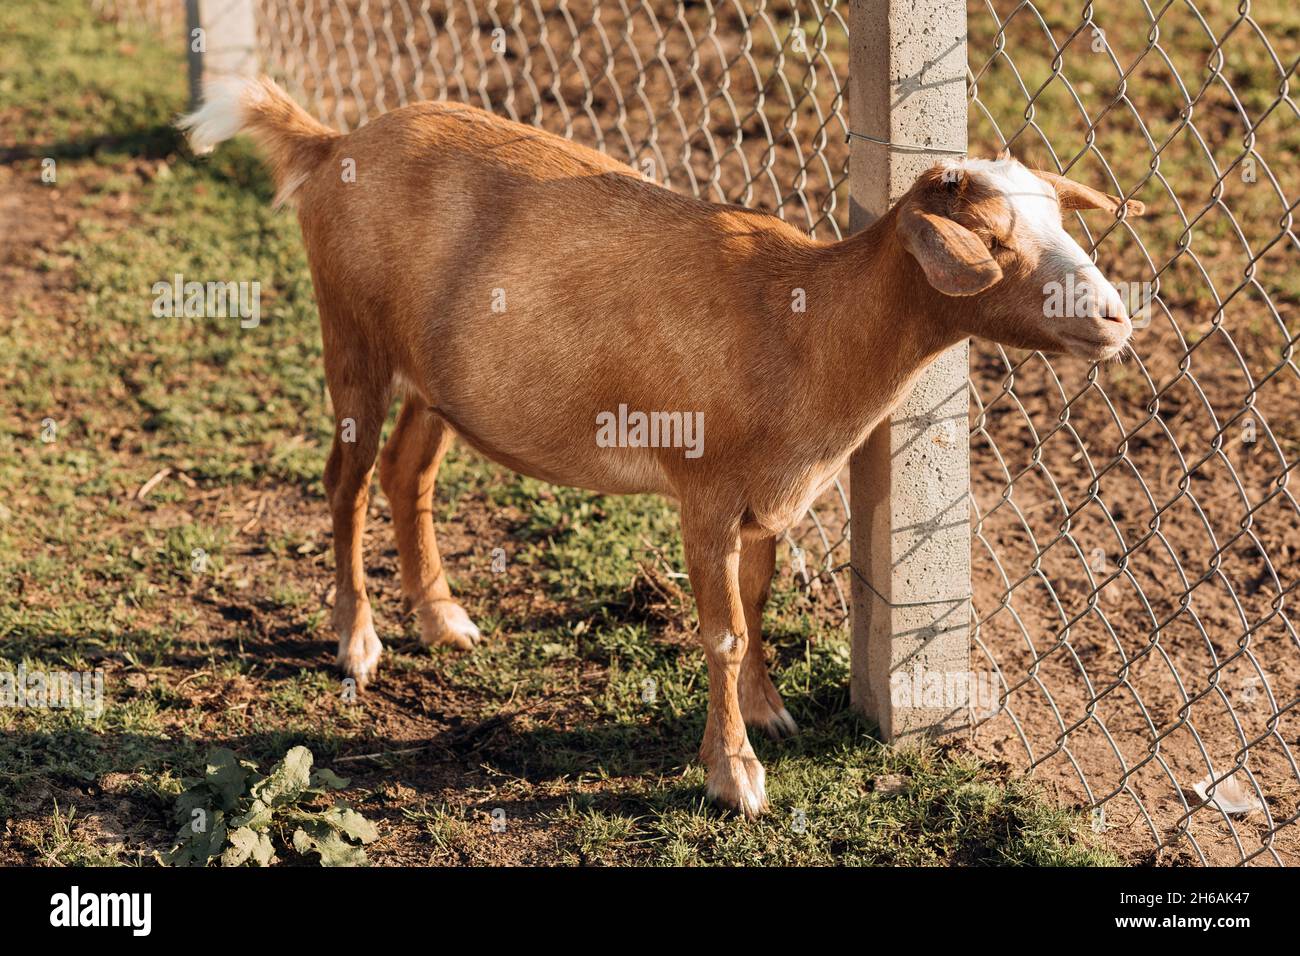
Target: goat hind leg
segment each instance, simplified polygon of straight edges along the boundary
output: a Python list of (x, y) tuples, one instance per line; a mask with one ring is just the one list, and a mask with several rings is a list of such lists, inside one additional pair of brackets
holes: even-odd
[(376, 633), (365, 585), (363, 554), (364, 525), (369, 499), (369, 487), (389, 398), (389, 383), (355, 382), (337, 371), (331, 375), (327, 362), (327, 377), (335, 410), (336, 430), (324, 477), (332, 517), (336, 566), (336, 594), (333, 621), (338, 640), (337, 666), (363, 687), (375, 673), (383, 647)]
[(432, 518), (434, 487), (439, 466), (454, 437), (453, 431), (414, 394), (406, 398), (395, 429), (384, 448), (380, 460), (380, 482), (389, 501), (397, 539), (403, 591), (410, 608), (416, 613), (424, 646), (447, 645), (469, 650), (480, 638), (480, 633), (461, 606), (452, 598), (437, 544)]

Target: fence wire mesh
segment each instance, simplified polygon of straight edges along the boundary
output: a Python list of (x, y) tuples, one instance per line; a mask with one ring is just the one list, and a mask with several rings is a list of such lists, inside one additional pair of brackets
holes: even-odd
[[(1296, 596), (1300, 509), (1290, 484), (1300, 446), (1294, 309), (1300, 294), (1295, 224), (1300, 126), (1292, 93), (1300, 15), (1279, 3), (1106, 0), (1059, 9), (1020, 0), (969, 0), (970, 151), (987, 156), (1008, 144), (1019, 159), (1146, 202), (1147, 219), (1075, 218), (1076, 232), (1107, 274), (1128, 284), (1138, 326), (1131, 358), (1105, 367), (975, 343), (972, 353), (973, 672), (992, 674), (993, 694), (974, 705), (976, 751), (1033, 772), (1068, 802), (1090, 809), (1095, 829), (1133, 858), (1165, 862), (1299, 862), (1300, 645), (1288, 600)], [(255, 0), (261, 63), (319, 116), (345, 130), (406, 102), (437, 97), (468, 102), (601, 148), (672, 188), (705, 198), (765, 208), (826, 239), (847, 229), (847, 12), (837, 0)], [(791, 563), (836, 619), (848, 615), (840, 567), (847, 561), (848, 507), (842, 483), (789, 537)], [(104, 14), (145, 19), (170, 32), (185, 28), (182, 0), (95, 0)]]
[(971, 149), (988, 152), (1007, 142), (1021, 159), (1147, 202), (1145, 219), (1076, 222), (1108, 276), (1149, 285), (1131, 298), (1141, 317), (1131, 359), (1105, 369), (977, 344), (972, 367), (972, 479), (976, 666), (997, 673), (1004, 703), (976, 732), (996, 750), (1022, 750), (1031, 767), (1052, 767), (1067, 789), (1093, 810), (1097, 826), (1166, 860), (1297, 862), (1297, 640), (1293, 618), (1300, 512), (1290, 483), (1300, 442), (1295, 417), (1300, 382), (1295, 357), (1297, 145), (1296, 105), (1290, 94), (1300, 18), (1275, 4), (1256, 16), (1250, 3), (1093, 3), (1069, 13), (1030, 3), (971, 4)]

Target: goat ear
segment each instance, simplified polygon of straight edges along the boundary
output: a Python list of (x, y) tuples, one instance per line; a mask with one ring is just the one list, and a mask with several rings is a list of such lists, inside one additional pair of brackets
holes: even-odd
[(1101, 192), (1091, 187), (1057, 174), (1041, 170), (1030, 170), (1053, 187), (1063, 210), (1075, 210), (1102, 209), (1112, 213), (1118, 212), (1121, 206), (1125, 204), (1127, 216), (1142, 216), (1145, 212), (1144, 204), (1136, 200), (1124, 200)]
[(910, 207), (902, 210), (896, 228), (903, 246), (918, 262), (931, 286), (945, 294), (955, 296), (974, 295), (987, 289), (1003, 278), (1002, 270), (979, 239), (971, 232), (950, 219)]

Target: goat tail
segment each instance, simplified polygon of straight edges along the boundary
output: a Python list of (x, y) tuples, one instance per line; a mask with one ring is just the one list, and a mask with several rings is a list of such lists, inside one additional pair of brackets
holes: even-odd
[(196, 154), (208, 154), (217, 144), (247, 130), (268, 153), (276, 190), (274, 205), (280, 206), (328, 155), (334, 143), (342, 134), (320, 123), (295, 102), (283, 89), (267, 77), (230, 76), (218, 79), (205, 85), (202, 105), (195, 111), (182, 117), (176, 125), (188, 134), (191, 147)]

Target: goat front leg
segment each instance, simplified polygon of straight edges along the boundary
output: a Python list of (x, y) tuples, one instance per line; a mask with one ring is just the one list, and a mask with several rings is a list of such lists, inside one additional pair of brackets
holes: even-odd
[(708, 769), (707, 792), (712, 799), (753, 819), (767, 809), (764, 769), (756, 757), (748, 739), (740, 706), (738, 682), (748, 643), (746, 621), (740, 595), (739, 577), (740, 539), (735, 523), (720, 528), (715, 522), (694, 520), (683, 515), (683, 542), (700, 624), (699, 636), (705, 653), (709, 679), (709, 704), (700, 758)]
[(769, 597), (775, 566), (776, 538), (745, 540), (740, 555), (739, 581), (748, 637), (738, 682), (740, 707), (746, 724), (765, 733), (774, 739), (792, 736), (798, 731), (797, 726), (772, 682), (764, 654), (761, 626), (762, 612)]

